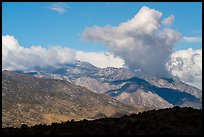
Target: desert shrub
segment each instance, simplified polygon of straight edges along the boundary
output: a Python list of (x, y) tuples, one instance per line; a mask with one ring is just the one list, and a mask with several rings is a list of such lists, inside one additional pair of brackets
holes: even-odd
[(28, 129), (28, 126), (26, 124), (22, 124), (21, 127), (22, 130), (24, 130)]

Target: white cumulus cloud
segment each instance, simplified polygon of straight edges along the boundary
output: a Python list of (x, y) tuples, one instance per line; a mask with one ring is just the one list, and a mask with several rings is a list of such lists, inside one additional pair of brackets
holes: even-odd
[(183, 81), (198, 88), (202, 90), (202, 49), (196, 50), (191, 49), (193, 48), (188, 48), (190, 49), (177, 51), (171, 55), (171, 60), (168, 62), (167, 67), (171, 74), (178, 77)]
[(49, 66), (56, 66), (61, 64), (73, 62), (75, 59), (75, 54), (73, 50), (68, 48), (64, 48), (59, 46), (53, 46), (48, 48), (44, 48), (40, 46), (33, 46), (29, 48), (26, 48), (22, 47), (14, 37), (9, 35), (5, 35), (7, 36), (2, 36), (2, 69), (11, 70), (27, 70), (31, 69), (36, 66), (44, 67)]
[(13, 36), (7, 35), (6, 36), (2, 36), (2, 69), (5, 70), (32, 70), (34, 67), (39, 66), (43, 68), (48, 66), (59, 67), (63, 64), (70, 63), (72, 63), (77, 60), (88, 62), (100, 68), (113, 67), (120, 68), (118, 67), (123, 67), (124, 63), (124, 62), (121, 58), (117, 57), (115, 57), (112, 53), (106, 52), (88, 52), (80, 51), (68, 48), (64, 48), (59, 46), (53, 46), (48, 48), (44, 48), (40, 46), (32, 46), (29, 48), (25, 48), (19, 44), (18, 40)]
[(165, 25), (166, 25), (170, 26), (172, 23), (173, 25), (173, 23), (175, 19), (174, 15), (172, 15), (164, 19), (162, 23)]
[(124, 62), (121, 58), (117, 57), (116, 57), (112, 54), (107, 52), (103, 53), (105, 52), (89, 52), (77, 51), (76, 54), (76, 59), (82, 61), (88, 62), (92, 64), (97, 67), (101, 68), (112, 67), (118, 68), (123, 67), (124, 63)]
[(83, 33), (83, 38), (89, 41), (105, 43), (110, 49), (113, 54), (123, 59), (126, 65), (131, 69), (141, 69), (145, 73), (149, 75), (158, 76), (167, 76), (168, 74), (165, 66), (170, 57), (173, 48), (176, 42), (183, 38), (177, 31), (167, 28), (161, 29), (161, 22), (162, 13), (154, 9), (151, 9), (145, 6), (143, 6), (135, 16), (131, 19), (125, 22), (120, 23), (118, 26), (103, 26), (105, 27), (96, 26), (90, 27), (85, 29)]

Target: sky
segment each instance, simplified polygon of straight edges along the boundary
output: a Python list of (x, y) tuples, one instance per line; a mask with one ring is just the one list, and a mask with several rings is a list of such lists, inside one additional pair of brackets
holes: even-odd
[[(51, 45), (60, 45), (66, 47), (73, 48), (78, 50), (89, 51), (106, 51), (107, 49), (103, 44), (99, 44), (86, 42), (80, 37), (85, 27), (90, 27), (96, 25), (102, 26), (107, 25), (116, 25), (122, 22), (126, 21), (134, 16), (139, 10), (143, 6), (147, 6), (162, 12), (164, 14), (162, 18), (166, 17), (173, 14), (175, 17), (175, 21), (173, 25), (173, 28), (181, 33), (186, 36), (193, 37), (201, 37), (202, 31), (202, 4), (198, 2), (192, 3), (193, 2), (185, 3), (179, 2), (173, 3), (165, 2), (161, 3), (155, 2), (151, 3), (147, 2), (144, 3), (140, 2), (121, 2), (116, 3), (100, 2), (93, 3), (85, 2), (77, 2), (75, 3), (71, 2), (58, 4), (66, 10), (62, 13), (61, 13), (51, 9), (56, 3), (42, 2), (23, 2), (11, 3), (3, 2), (3, 11), (2, 9), (3, 20), (2, 24), (3, 28), (3, 35), (12, 35), (19, 40), (21, 45), (25, 47), (30, 47), (33, 45), (40, 45), (44, 47), (47, 47)], [(183, 42), (176, 45), (175, 50), (192, 48), (197, 49), (201, 48), (201, 42), (195, 43), (197, 44), (191, 43)]]
[(201, 89), (202, 73), (202, 2), (135, 2), (81, 2), (57, 2), (3, 2), (2, 7), (2, 49), (3, 69), (16, 70), (22, 69), (23, 70), (30, 69), (36, 65), (44, 66), (49, 65), (56, 66), (60, 64), (71, 62), (78, 60), (89, 62), (98, 67), (104, 68), (107, 67), (121, 67), (126, 66), (131, 69), (139, 69), (149, 75), (162, 77), (170, 74), (177, 76), (185, 82), (193, 85)]

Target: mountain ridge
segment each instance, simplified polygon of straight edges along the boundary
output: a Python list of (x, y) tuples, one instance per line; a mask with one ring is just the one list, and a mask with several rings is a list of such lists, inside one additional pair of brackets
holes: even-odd
[[(71, 64), (66, 64), (60, 68), (54, 69), (52, 68), (49, 72), (48, 69), (42, 70), (38, 69), (37, 73), (33, 73), (35, 77), (42, 77), (52, 79), (59, 79), (68, 81), (74, 84), (82, 86), (87, 88), (93, 92), (101, 94), (107, 94), (121, 102), (125, 104), (130, 101), (131, 97), (130, 96), (129, 101), (118, 100), (120, 99), (113, 94), (118, 93), (129, 92), (133, 93), (138, 91), (136, 90), (142, 90), (146, 94), (147, 93), (151, 92), (149, 99), (154, 93), (158, 98), (158, 100), (163, 100), (164, 105), (166, 101), (169, 103), (166, 107), (170, 107), (173, 102), (174, 105), (187, 106), (197, 108), (202, 108), (202, 91), (194, 87), (184, 83), (175, 77), (163, 78), (151, 77), (147, 76), (140, 71), (132, 71), (126, 68), (116, 68), (112, 67), (102, 68), (98, 68), (87, 62), (82, 62), (78, 61), (78, 62)], [(160, 107), (157, 102), (152, 102), (153, 104), (148, 107), (156, 106), (152, 109), (165, 108), (165, 106)], [(173, 101), (177, 95), (182, 96), (177, 102)], [(133, 98), (139, 98), (139, 96), (145, 94), (141, 93), (143, 94), (132, 94), (132, 96), (139, 95)], [(148, 98), (148, 94), (145, 98), (145, 102), (149, 102)], [(135, 104), (139, 103), (141, 106), (143, 102), (136, 101)], [(165, 92), (170, 95), (168, 96), (162, 93)], [(117, 85), (117, 81), (121, 83)], [(184, 98), (188, 98), (187, 100)], [(23, 73), (26, 74), (28, 73)], [(120, 94), (115, 94), (118, 95)]]
[(90, 119), (99, 113), (102, 113), (107, 116), (111, 116), (117, 113), (126, 114), (139, 112), (144, 110), (142, 106), (134, 107), (123, 104), (114, 99), (107, 95), (99, 94), (94, 93), (83, 87), (75, 85), (67, 81), (61, 80), (55, 80), (51, 79), (39, 78), (22, 74), (17, 74), (13, 72), (6, 71), (2, 71), (2, 126), (5, 127), (12, 126), (17, 127), (23, 124), (31, 125), (42, 124), (47, 124), (54, 121), (59, 122), (71, 119), (79, 120), (83, 118)]

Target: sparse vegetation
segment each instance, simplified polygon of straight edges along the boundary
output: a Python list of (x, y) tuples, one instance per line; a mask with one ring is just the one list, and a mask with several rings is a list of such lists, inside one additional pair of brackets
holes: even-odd
[(136, 114), (132, 114), (129, 116), (126, 115), (120, 118), (103, 118), (91, 121), (86, 120), (78, 121), (73, 121), (73, 120), (61, 123), (53, 123), (50, 125), (39, 125), (28, 127), (26, 125), (22, 125), (21, 128), (3, 128), (1, 133), (8, 135), (30, 135), (28, 134), (35, 135), (39, 134), (46, 135), (51, 135), (55, 134), (60, 135), (119, 135), (117, 134), (124, 135), (157, 135), (161, 134), (176, 135), (202, 135), (202, 110), (195, 109), (191, 108), (186, 108), (175, 107), (173, 108), (147, 111), (142, 113)]
[(54, 80), (52, 79), (38, 78), (21, 74), (17, 74), (13, 72), (6, 71), (2, 71), (2, 127), (19, 127), (23, 124), (30, 126), (41, 124), (50, 124), (54, 122), (64, 122), (68, 120), (74, 119), (75, 121), (80, 120), (87, 119), (91, 119), (101, 113), (109, 117), (118, 113), (126, 114), (135, 113), (139, 112), (144, 110), (141, 108), (137, 108), (120, 103), (116, 102), (113, 98), (101, 94), (97, 94), (92, 92), (87, 89), (73, 84), (67, 81)]

